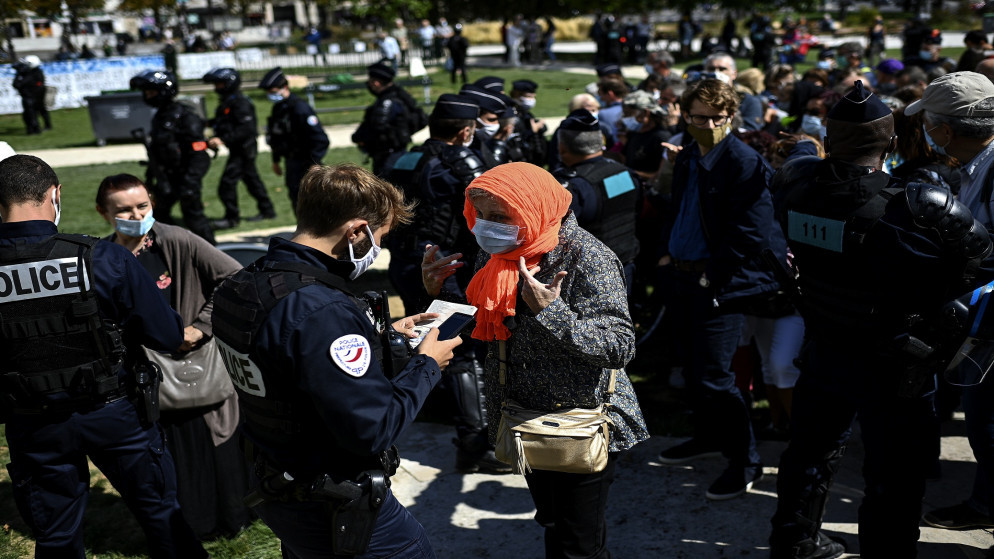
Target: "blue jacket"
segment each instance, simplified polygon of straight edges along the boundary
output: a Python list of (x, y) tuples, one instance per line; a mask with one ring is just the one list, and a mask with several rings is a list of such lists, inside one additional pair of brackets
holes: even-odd
[[(768, 185), (773, 172), (761, 155), (736, 137), (728, 136), (699, 161), (698, 178), (702, 224), (711, 256), (705, 271), (718, 304), (726, 303), (734, 299), (775, 291), (780, 287), (762, 258), (763, 249), (771, 248), (779, 261), (786, 262), (786, 243), (781, 230), (774, 218), (774, 209)], [(686, 145), (675, 161), (670, 209), (661, 245), (664, 253), (669, 244), (669, 235), (687, 185), (691, 150), (700, 149), (695, 141)]]
[[(153, 349), (168, 352), (176, 351), (183, 342), (183, 324), (179, 315), (171, 308), (152, 279), (131, 252), (122, 246), (108, 241), (100, 241), (95, 246), (92, 255), (94, 286), (101, 316), (117, 324), (123, 332), (129, 355), (142, 355), (141, 344)], [(38, 243), (56, 234), (58, 230), (53, 222), (40, 220), (8, 223), (0, 223), (0, 246), (12, 246), (17, 242)]]

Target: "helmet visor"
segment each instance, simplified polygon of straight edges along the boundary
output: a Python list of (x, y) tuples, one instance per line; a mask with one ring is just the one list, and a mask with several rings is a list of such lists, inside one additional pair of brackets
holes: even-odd
[(960, 347), (944, 374), (946, 380), (951, 384), (958, 386), (973, 386), (981, 383), (994, 364), (994, 340), (984, 340), (968, 337)]

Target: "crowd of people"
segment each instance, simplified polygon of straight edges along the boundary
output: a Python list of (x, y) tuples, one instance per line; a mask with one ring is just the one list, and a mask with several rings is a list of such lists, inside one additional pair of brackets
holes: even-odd
[[(372, 172), (353, 164), (321, 166), (330, 144), (312, 107), (293, 93), (281, 68), (271, 69), (257, 84), (274, 104), (265, 129), (276, 175), (284, 175), (298, 225), (291, 239), (274, 238), (265, 257), (242, 269), (212, 246), (214, 230), (239, 224), (236, 183), (245, 180), (264, 220), (276, 215), (255, 167), (256, 113), (234, 68), (215, 68), (204, 76), (222, 99), (211, 125), (175, 99), (179, 83), (170, 71), (143, 71), (130, 83), (157, 112), (149, 133), (150, 176), (111, 175), (98, 187), (96, 210), (116, 231), (103, 241), (58, 233), (62, 184), (44, 161), (20, 154), (0, 160), (0, 273), (33, 277), (33, 288), (0, 290), (0, 309), (23, 321), (2, 331), (0, 418), (6, 421), (15, 499), (41, 551), (79, 550), (87, 473), (78, 456), (89, 455), (130, 503), (158, 556), (204, 556), (197, 538), (236, 532), (257, 514), (280, 537), (285, 556), (434, 557), (429, 535), (392, 495), (388, 481), (399, 463), (395, 443), (433, 392), (449, 402), (458, 472), (524, 473), (549, 557), (609, 557), (605, 515), (619, 457), (650, 436), (626, 367), (635, 354), (637, 312), (663, 303), (667, 310), (653, 340), (692, 409), (692, 437), (657, 456), (665, 466), (722, 456), (727, 466), (703, 493), (711, 502), (739, 498), (764, 476), (756, 438), (784, 437), (769, 544), (773, 559), (835, 558), (846, 552), (846, 542), (821, 530), (829, 489), (857, 420), (866, 451), (858, 546), (863, 557), (915, 557), (920, 520), (943, 529), (994, 528), (994, 449), (984, 343), (994, 339), (983, 314), (994, 275), (991, 190), (994, 186), (994, 59), (983, 31), (970, 31), (960, 61), (943, 59), (939, 29), (908, 33), (904, 57), (863, 64), (880, 50), (850, 42), (823, 51), (807, 73), (761, 54), (741, 70), (730, 52), (711, 51), (700, 64), (678, 70), (670, 51), (635, 50), (647, 76), (632, 85), (609, 48), (592, 84), (571, 98), (555, 131), (533, 113), (542, 93), (536, 81), (488, 75), (436, 99), (429, 115), (395, 81), (404, 46), (415, 36), (426, 56), (459, 37), (459, 26), (424, 21), (417, 35), (380, 34), (389, 56), (367, 68), (367, 88), (375, 98), (351, 139), (372, 160)], [(509, 402), (542, 412), (598, 408), (606, 418), (606, 461), (590, 472), (509, 464), (501, 443)], [(145, 351), (181, 355), (214, 342), (235, 391), (209, 402), (158, 412)], [(938, 473), (939, 426), (960, 391), (978, 469), (969, 500), (921, 515), (925, 479)], [(403, 302), (405, 318), (393, 322), (378, 298), (350, 291), (385, 247), (391, 254), (389, 278)], [(445, 340), (434, 327), (412, 348), (418, 326), (439, 316), (427, 310), (437, 300), (475, 308), (472, 332)], [(200, 194), (211, 148), (231, 151), (220, 186), (226, 214), (215, 221), (204, 216)], [(506, 25), (507, 64), (516, 67), (530, 24), (518, 16)], [(770, 425), (753, 425), (753, 402), (761, 393), (770, 403)], [(72, 351), (49, 363), (54, 334)], [(152, 460), (166, 483), (141, 484)], [(412, 147), (412, 135), (427, 126), (430, 139)], [(188, 230), (170, 224), (177, 202)], [(750, 34), (762, 33), (769, 19), (757, 18)], [(615, 22), (597, 18), (608, 37)], [(230, 499), (245, 492), (249, 509)]]

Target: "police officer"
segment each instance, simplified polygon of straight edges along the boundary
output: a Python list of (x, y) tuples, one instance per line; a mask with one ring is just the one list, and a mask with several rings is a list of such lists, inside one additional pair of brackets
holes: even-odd
[(991, 243), (986, 231), (948, 190), (919, 183), (902, 185), (880, 170), (886, 155), (896, 147), (891, 110), (855, 81), (855, 87), (827, 114), (826, 160), (804, 157), (784, 165), (774, 178), (777, 215), (794, 255), (800, 295), (796, 303), (804, 318), (806, 342), (799, 359), (800, 376), (794, 391), (791, 440), (780, 461), (777, 487), (779, 504), (772, 520), (771, 553), (772, 558), (837, 558), (846, 549), (820, 531), (833, 475), (838, 469), (855, 419), (859, 419), (865, 452), (864, 465), (865, 495), (859, 510), (859, 540), (861, 557), (915, 557), (926, 473), (934, 458), (934, 440), (930, 440), (935, 373), (942, 370), (963, 339), (948, 343), (943, 304), (994, 278), (991, 263)]
[(146, 184), (154, 185), (151, 189), (155, 197), (155, 220), (172, 224), (171, 209), (178, 201), (186, 225), (191, 231), (215, 245), (215, 237), (205, 214), (201, 195), (203, 178), (211, 166), (204, 135), (205, 121), (192, 107), (176, 100), (180, 84), (174, 74), (159, 70), (148, 70), (132, 78), (130, 82), (131, 89), (141, 90), (146, 104), (157, 109), (152, 121), (148, 148), (150, 180)]
[(278, 176), (284, 175), (279, 161), (286, 159), (286, 172), (285, 181), (290, 199), (296, 213), (297, 197), (301, 179), (311, 166), (320, 164), (330, 145), (329, 139), (312, 107), (304, 100), (291, 93), (288, 82), (279, 66), (268, 72), (261, 80), (258, 87), (266, 91), (269, 98), (274, 104), (272, 112), (267, 121), (266, 139), (272, 151), (274, 173)]
[[(417, 201), (414, 220), (402, 234), (392, 235), (390, 279), (402, 297), (409, 314), (426, 305), (420, 267), (426, 246), (445, 247), (445, 255), (458, 252), (469, 261), (474, 260), (478, 247), (461, 214), (466, 186), (487, 169), (478, 155), (465, 144), (472, 140), (479, 109), (471, 97), (443, 93), (439, 98), (429, 119), (430, 138), (421, 146), (387, 161), (387, 180), (403, 189), (408, 201)], [(456, 469), (461, 472), (510, 473), (510, 467), (497, 460), (487, 440), (486, 412), (482, 392), (482, 364), (476, 353), (476, 347), (468, 345), (458, 347), (443, 384), (455, 405), (456, 443)], [(473, 275), (472, 267), (463, 267), (446, 280), (445, 287), (454, 297), (461, 298)]]
[(470, 147), (479, 153), (485, 165), (488, 169), (507, 162), (522, 160), (521, 151), (508, 143), (508, 139), (514, 134), (515, 120), (513, 103), (509, 97), (500, 93), (491, 91), (475, 85), (464, 85), (459, 93), (472, 99), (480, 108), (480, 113), (477, 119), (475, 135)]
[(214, 68), (204, 75), (203, 81), (213, 85), (221, 100), (216, 110), (215, 117), (210, 123), (215, 135), (208, 139), (208, 147), (215, 150), (224, 145), (228, 147), (229, 157), (218, 186), (218, 195), (225, 208), (224, 218), (210, 223), (216, 229), (223, 229), (237, 226), (240, 218), (237, 196), (237, 184), (240, 179), (244, 179), (249, 194), (256, 199), (259, 213), (245, 220), (251, 222), (276, 218), (276, 212), (256, 168), (258, 130), (254, 104), (240, 91), (241, 77), (234, 68)]
[(43, 70), (40, 66), (41, 62), (38, 56), (28, 55), (21, 59), (14, 67), (16, 74), (12, 85), (22, 98), (22, 116), (25, 123), (28, 135), (41, 134), (41, 129), (38, 122), (38, 117), (42, 116), (46, 131), (52, 128), (50, 117), (45, 102), (45, 78)]
[[(267, 256), (225, 281), (215, 294), (213, 325), (218, 345), (238, 393), (244, 421), (242, 441), (256, 468), (258, 489), (251, 495), (257, 513), (282, 541), (285, 556), (435, 557), (424, 529), (389, 492), (389, 477), (399, 463), (392, 443), (416, 416), (460, 340), (439, 341), (437, 328), (429, 331), (411, 359), (379, 359), (386, 350), (379, 328), (390, 334), (389, 324), (378, 324), (369, 307), (349, 292), (349, 282), (368, 270), (379, 253), (383, 236), (396, 225), (410, 220), (411, 212), (398, 189), (357, 166), (348, 164), (333, 167), (313, 166), (301, 182), (296, 235), (290, 240), (273, 238)], [(418, 315), (395, 322), (394, 327), (414, 338), (413, 323), (434, 315)]]
[(642, 196), (640, 182), (625, 165), (602, 156), (603, 138), (598, 120), (587, 109), (577, 109), (569, 114), (559, 129), (559, 153), (564, 166), (553, 175), (568, 187), (572, 194), (571, 208), (580, 226), (590, 232), (615, 252), (624, 266), (626, 286), (630, 295), (635, 271), (635, 259), (639, 252), (639, 243), (636, 237), (636, 223)]
[(520, 145), (524, 161), (541, 166), (546, 163), (548, 142), (545, 138), (548, 128), (544, 120), (535, 118), (532, 112), (537, 102), (536, 95), (538, 84), (531, 80), (517, 80), (512, 83), (510, 97), (514, 102), (515, 111), (517, 118), (515, 125), (516, 140)]
[(116, 244), (80, 235), (58, 234), (62, 188), (54, 171), (45, 162), (33, 156), (14, 155), (0, 162), (0, 310), (5, 319), (0, 336), (0, 421), (5, 421), (10, 454), (9, 470), (15, 502), (36, 543), (37, 557), (84, 557), (82, 524), (89, 486), (88, 457), (105, 474), (136, 517), (145, 532), (152, 557), (208, 557), (179, 511), (174, 465), (155, 421), (158, 408), (156, 374), (135, 358), (144, 355), (139, 344), (161, 351), (176, 351), (183, 342), (183, 324), (130, 251)]
[(427, 124), (427, 117), (410, 94), (393, 82), (396, 72), (388, 62), (380, 61), (368, 67), (367, 89), (376, 97), (376, 101), (366, 109), (363, 120), (352, 136), (352, 141), (364, 152), (372, 158), (374, 173), (379, 175), (382, 171), (387, 158), (393, 153), (404, 150), (411, 141), (411, 136)]

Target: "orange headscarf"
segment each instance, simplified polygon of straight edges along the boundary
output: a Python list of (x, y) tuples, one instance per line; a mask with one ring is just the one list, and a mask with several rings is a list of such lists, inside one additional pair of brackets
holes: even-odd
[(477, 323), (472, 336), (482, 341), (506, 340), (511, 333), (503, 322), (506, 317), (514, 315), (519, 275), (519, 257), (524, 257), (528, 268), (535, 266), (544, 255), (556, 247), (562, 219), (569, 210), (572, 195), (544, 169), (529, 163), (509, 163), (493, 168), (474, 180), (467, 188), (464, 215), (471, 230), (476, 224), (476, 211), (468, 195), (468, 189), (481, 189), (497, 197), (507, 208), (513, 224), (523, 227), (523, 242), (516, 249), (500, 254), (493, 254), (487, 263), (472, 279), (467, 289), (467, 298), (478, 310), (476, 316)]

